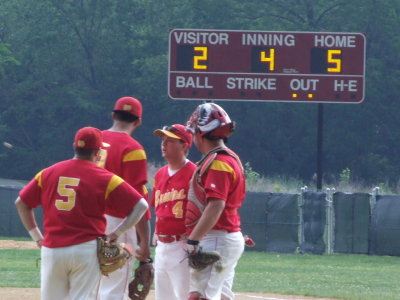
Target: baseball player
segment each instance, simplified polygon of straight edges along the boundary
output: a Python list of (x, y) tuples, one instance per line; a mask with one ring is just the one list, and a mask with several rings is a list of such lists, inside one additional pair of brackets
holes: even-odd
[[(139, 100), (131, 97), (122, 97), (116, 101), (112, 115), (113, 124), (111, 128), (102, 132), (104, 142), (108, 145), (102, 150), (99, 165), (116, 174), (122, 178), (139, 192), (147, 200), (148, 194), (145, 184), (147, 183), (147, 160), (145, 151), (141, 144), (131, 136), (136, 129), (141, 125), (142, 119), (142, 106)], [(107, 277), (103, 277), (101, 281), (101, 299), (106, 300), (114, 300), (128, 299), (128, 286), (132, 269), (134, 264), (134, 260), (130, 260), (124, 267), (112, 273)], [(150, 210), (140, 221), (136, 226), (136, 230), (133, 227), (120, 237), (120, 241), (132, 245), (132, 249), (136, 249), (136, 258), (141, 261), (146, 261), (150, 255)], [(112, 209), (106, 209), (107, 228), (106, 232), (112, 232), (125, 216)], [(136, 233), (137, 231), (140, 241), (138, 246)]]
[[(147, 201), (133, 188), (118, 176), (97, 166), (95, 162), (101, 146), (102, 140), (101, 131), (92, 127), (86, 127), (77, 131), (74, 142), (75, 155), (73, 159), (60, 162), (41, 171), (22, 189), (16, 201), (16, 206), (23, 224), (33, 239), (41, 249), (41, 299), (47, 300), (60, 299), (97, 299), (101, 274), (97, 256), (97, 237), (105, 235), (106, 221), (104, 214), (106, 209), (112, 209), (127, 217), (114, 230), (108, 234), (107, 239), (113, 241), (138, 222), (148, 208)], [(37, 225), (33, 209), (40, 205), (44, 210), (44, 238)]]
[(186, 246), (189, 252), (197, 252), (200, 245), (204, 251), (214, 250), (219, 252), (222, 257), (220, 263), (209, 266), (201, 271), (191, 269), (189, 300), (207, 299), (212, 300), (222, 300), (234, 299), (232, 288), (235, 267), (244, 249), (244, 239), (240, 229), (240, 218), (238, 211), (245, 196), (245, 178), (243, 168), (239, 157), (231, 150), (225, 146), (226, 139), (233, 133), (235, 125), (230, 119), (227, 113), (219, 105), (212, 103), (206, 103), (198, 106), (189, 119), (186, 127), (194, 133), (194, 144), (204, 157), (197, 164), (197, 168), (191, 181), (185, 220), (189, 233)]
[(186, 255), (185, 246), (186, 238), (185, 233), (186, 229), (184, 221), (190, 179), (196, 167), (195, 164), (188, 160), (187, 156), (192, 143), (192, 136), (182, 124), (175, 124), (171, 126), (165, 126), (161, 129), (154, 130), (154, 134), (162, 138), (161, 147), (162, 155), (168, 163), (159, 169), (155, 174), (151, 205), (155, 207), (156, 221), (153, 241), (156, 245), (155, 256), (155, 298), (159, 300), (166, 299), (167, 294), (169, 300), (181, 300), (187, 298), (189, 291), (189, 279), (190, 271), (187, 263), (185, 260)]

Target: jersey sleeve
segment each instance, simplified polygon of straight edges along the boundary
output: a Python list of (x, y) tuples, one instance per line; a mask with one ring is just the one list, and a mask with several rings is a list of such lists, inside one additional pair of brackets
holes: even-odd
[(25, 204), (32, 208), (34, 208), (40, 205), (41, 203), (42, 180), (42, 174), (44, 170), (43, 170), (38, 173), (35, 176), (24, 188), (20, 191), (19, 196)]
[(105, 193), (106, 203), (107, 207), (112, 210), (118, 212), (127, 216), (142, 197), (138, 192), (121, 178), (115, 174), (110, 180), (108, 184), (106, 194)]
[(230, 189), (236, 178), (236, 174), (234, 169), (226, 162), (221, 160), (215, 159), (212, 163), (208, 171), (205, 179), (204, 186), (206, 193), (206, 199), (213, 198), (221, 199), (225, 201), (227, 200)]

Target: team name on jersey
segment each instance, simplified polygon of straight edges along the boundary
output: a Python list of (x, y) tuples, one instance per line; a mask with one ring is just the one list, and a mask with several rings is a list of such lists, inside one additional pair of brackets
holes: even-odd
[(161, 194), (160, 190), (157, 190), (155, 194), (155, 207), (156, 207), (160, 204), (176, 200), (181, 200), (186, 199), (185, 189), (184, 191), (183, 187), (180, 191), (173, 189), (171, 191)]

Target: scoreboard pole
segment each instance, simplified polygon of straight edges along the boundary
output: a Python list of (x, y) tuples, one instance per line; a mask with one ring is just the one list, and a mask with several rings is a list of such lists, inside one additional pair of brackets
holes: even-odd
[(323, 169), (322, 165), (323, 157), (323, 117), (324, 110), (323, 103), (319, 103), (318, 106), (318, 114), (317, 135), (317, 171), (316, 176), (317, 174), (316, 183), (317, 191), (321, 191), (322, 189), (322, 181)]

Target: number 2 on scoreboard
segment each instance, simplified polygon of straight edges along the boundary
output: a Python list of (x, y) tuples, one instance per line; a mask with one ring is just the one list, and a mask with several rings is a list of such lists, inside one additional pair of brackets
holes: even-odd
[(208, 47), (194, 47), (194, 51), (196, 52), (200, 52), (200, 55), (194, 55), (193, 60), (193, 68), (196, 69), (206, 70), (207, 69), (207, 65), (205, 64), (201, 64), (201, 62), (207, 62), (208, 58)]

